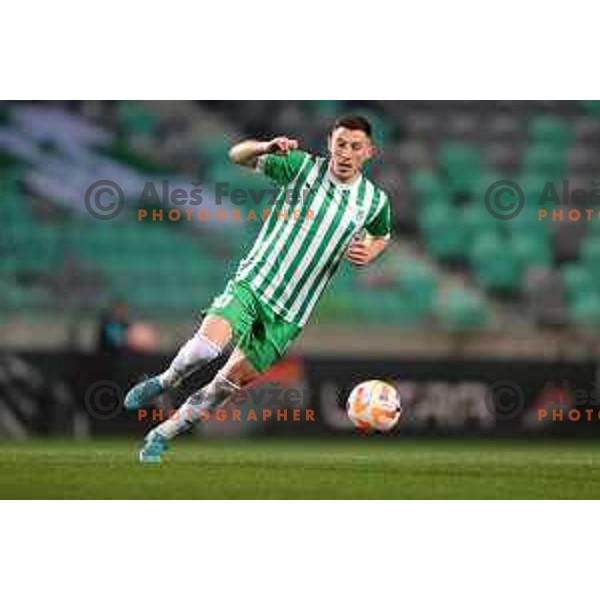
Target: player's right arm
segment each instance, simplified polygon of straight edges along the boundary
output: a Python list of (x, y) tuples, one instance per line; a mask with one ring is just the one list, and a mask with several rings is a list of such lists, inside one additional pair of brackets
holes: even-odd
[(230, 158), (235, 163), (255, 170), (265, 176), (278, 186), (284, 187), (292, 182), (304, 164), (309, 160), (309, 154), (299, 149), (297, 140), (285, 137), (277, 137), (269, 141), (263, 142), (251, 140), (243, 142), (233, 147), (230, 151)]
[(280, 136), (267, 141), (246, 140), (232, 147), (229, 153), (230, 160), (238, 165), (253, 169), (255, 169), (260, 157), (271, 154), (287, 155), (290, 151), (298, 148), (298, 141), (284, 136)]

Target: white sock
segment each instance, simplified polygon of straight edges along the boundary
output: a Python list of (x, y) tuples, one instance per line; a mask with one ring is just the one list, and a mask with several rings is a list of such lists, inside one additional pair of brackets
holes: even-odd
[(166, 371), (158, 376), (161, 384), (164, 388), (176, 387), (183, 379), (194, 371), (218, 357), (222, 350), (217, 345), (200, 333), (197, 333), (181, 347), (178, 353)]
[(169, 419), (158, 426), (155, 430), (167, 439), (171, 439), (180, 434), (190, 429), (198, 420), (200, 411), (205, 410), (209, 411), (224, 405), (240, 388), (240, 387), (223, 376), (218, 373), (211, 383), (193, 394), (188, 398), (184, 404), (179, 407), (177, 418)]

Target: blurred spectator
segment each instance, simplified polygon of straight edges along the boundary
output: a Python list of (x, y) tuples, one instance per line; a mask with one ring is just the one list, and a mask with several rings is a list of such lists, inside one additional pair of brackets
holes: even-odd
[(98, 351), (102, 353), (119, 354), (127, 350), (128, 344), (128, 332), (130, 325), (128, 304), (126, 300), (122, 298), (118, 298), (101, 314), (98, 332)]

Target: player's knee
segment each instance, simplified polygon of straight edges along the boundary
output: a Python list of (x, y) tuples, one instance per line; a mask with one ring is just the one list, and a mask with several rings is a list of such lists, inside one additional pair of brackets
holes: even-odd
[(219, 316), (207, 315), (203, 320), (197, 332), (197, 335), (201, 335), (223, 350), (227, 346), (231, 339), (233, 334), (231, 325), (227, 320)]

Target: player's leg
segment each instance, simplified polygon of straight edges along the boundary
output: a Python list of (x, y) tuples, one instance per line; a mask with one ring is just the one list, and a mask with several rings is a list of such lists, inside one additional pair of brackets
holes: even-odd
[(232, 337), (232, 327), (224, 317), (209, 314), (203, 321), (196, 334), (182, 346), (166, 371), (134, 386), (128, 393), (125, 399), (125, 408), (129, 410), (136, 410), (150, 403), (167, 390), (175, 387), (190, 374), (206, 365), (217, 358), (223, 351)]
[(179, 409), (180, 418), (172, 420), (167, 420), (155, 429), (169, 440), (189, 429), (198, 421), (199, 411), (206, 410), (210, 411), (223, 406), (242, 388), (252, 382), (259, 374), (240, 348), (236, 348), (224, 366), (215, 376), (211, 382), (201, 389), (192, 394)]
[(208, 385), (191, 395), (178, 410), (178, 415), (176, 419), (168, 419), (156, 427), (146, 436), (144, 446), (140, 452), (140, 461), (148, 463), (160, 462), (162, 453), (167, 449), (169, 441), (192, 428), (197, 422), (204, 411), (211, 411), (225, 405), (239, 390), (253, 381), (260, 373), (248, 359), (240, 348), (236, 348), (225, 365)]
[(242, 285), (234, 286), (233, 300), (224, 307), (217, 307), (217, 312), (227, 316), (235, 331), (236, 348), (226, 364), (209, 385), (192, 395), (179, 409), (179, 418), (167, 421), (151, 431), (145, 439), (145, 445), (140, 454), (140, 461), (145, 462), (160, 462), (160, 456), (167, 446), (169, 440), (189, 429), (197, 422), (202, 410), (211, 410), (224, 405), (240, 388), (248, 384), (282, 358), (291, 342), (300, 333), (300, 327), (284, 320), (261, 302), (257, 300), (253, 293)]
[(219, 316), (207, 315), (203, 321), (197, 333), (183, 345), (167, 370), (158, 376), (162, 385), (166, 387), (174, 387), (189, 375), (220, 355), (232, 337), (232, 327), (225, 318)]

